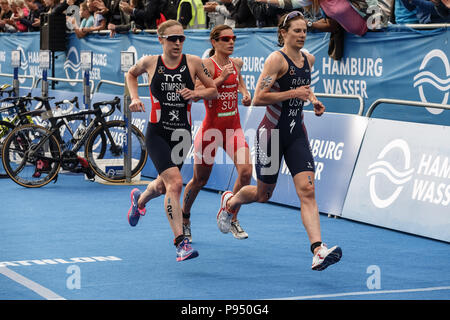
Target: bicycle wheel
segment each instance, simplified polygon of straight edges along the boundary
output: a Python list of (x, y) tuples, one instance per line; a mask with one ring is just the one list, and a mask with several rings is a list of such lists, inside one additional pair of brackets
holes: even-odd
[(60, 169), (61, 149), (57, 140), (46, 128), (33, 124), (28, 124), (15, 128), (8, 136), (4, 142), (2, 153), (2, 160), (4, 168), (7, 174), (13, 181), (22, 186), (32, 188), (42, 187), (54, 179), (57, 175)]
[[(124, 142), (126, 141), (125, 122), (120, 120), (114, 120), (106, 122), (106, 128), (103, 126), (98, 126), (90, 135), (85, 146), (85, 156), (96, 175), (109, 182), (125, 182), (125, 173), (123, 169), (124, 161)], [(131, 170), (131, 177), (138, 175), (145, 165), (147, 160), (147, 151), (145, 145), (145, 139), (143, 134), (136, 126), (131, 125), (131, 141), (132, 149), (130, 153), (132, 161)], [(99, 150), (102, 145), (102, 136), (108, 137), (107, 149), (105, 154), (101, 155)], [(110, 132), (115, 145), (115, 149), (112, 145), (109, 136)]]
[[(7, 137), (8, 135), (15, 127), (14, 125), (7, 121), (0, 121), (0, 162), (2, 157), (1, 155), (3, 147), (4, 141)], [(0, 163), (0, 178), (6, 178), (8, 177), (5, 170), (4, 171), (3, 165), (4, 164)]]

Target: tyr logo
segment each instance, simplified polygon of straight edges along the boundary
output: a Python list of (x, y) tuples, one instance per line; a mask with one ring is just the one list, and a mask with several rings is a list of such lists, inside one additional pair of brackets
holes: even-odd
[(174, 81), (180, 82), (182, 81), (182, 77), (181, 74), (176, 74), (172, 75), (168, 74), (164, 74), (165, 78), (166, 81), (169, 82), (176, 82)]

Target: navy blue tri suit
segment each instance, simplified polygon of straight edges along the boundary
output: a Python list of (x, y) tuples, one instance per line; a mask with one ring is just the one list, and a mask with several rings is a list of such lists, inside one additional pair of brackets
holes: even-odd
[[(269, 184), (275, 184), (277, 180), (282, 158), (283, 157), (293, 178), (298, 172), (309, 171), (314, 171), (314, 161), (303, 120), (303, 109), (304, 101), (298, 98), (294, 98), (283, 101), (279, 104), (275, 104), (267, 106), (265, 115), (258, 128), (256, 136), (256, 157), (255, 166), (258, 179), (263, 182)], [(279, 51), (287, 61), (288, 65), (288, 70), (282, 77), (275, 81), (271, 89), (273, 91), (286, 91), (302, 86), (309, 85), (311, 81), (311, 70), (306, 55), (302, 52), (304, 59), (304, 64), (302, 68), (298, 68), (286, 54), (281, 51)], [(273, 141), (275, 136), (273, 129), (277, 129), (279, 134), (278, 153), (279, 154), (272, 154), (272, 143), (277, 143), (278, 141)], [(272, 161), (278, 161), (278, 163), (272, 163)], [(273, 149), (273, 153), (277, 151)]]
[[(191, 128), (191, 100), (185, 100), (177, 91), (186, 88), (193, 90), (195, 87), (188, 68), (186, 55), (183, 54), (179, 64), (176, 68), (172, 69), (168, 68), (164, 63), (162, 56), (158, 57), (157, 65), (152, 79), (150, 83), (151, 110), (150, 117), (146, 132), (146, 145), (149, 155), (159, 174), (169, 168), (177, 166), (181, 170), (183, 162), (192, 143)], [(180, 141), (172, 141), (172, 135), (175, 130), (180, 130), (184, 132), (182, 143), (186, 146), (180, 149), (175, 158), (171, 153), (174, 148)]]

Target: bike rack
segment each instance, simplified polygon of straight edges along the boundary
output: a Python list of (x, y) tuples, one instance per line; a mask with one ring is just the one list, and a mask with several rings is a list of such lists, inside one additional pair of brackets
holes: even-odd
[[(75, 82), (83, 84), (85, 80), (81, 79), (71, 79), (61, 78), (47, 77), (47, 80), (50, 81), (70, 82)], [(91, 89), (91, 94), (95, 93), (94, 92), (94, 81), (92, 80), (89, 81)], [(41, 80), (42, 82), (42, 78), (38, 78), (38, 79), (33, 87), (33, 88), (37, 88), (37, 87)]]
[[(109, 80), (99, 80), (95, 89), (95, 92), (99, 92), (100, 88), (102, 85), (103, 84), (108, 84), (117, 86), (124, 87), (124, 83), (117, 82)], [(140, 83), (142, 84), (138, 84), (138, 87), (145, 87), (150, 85), (147, 83)]]
[[(32, 83), (31, 87), (22, 87), (26, 89), (31, 89), (35, 88), (36, 83), (35, 76), (27, 75), (18, 75), (19, 79), (20, 78), (32, 79)], [(0, 77), (7, 77), (14, 78), (14, 74), (0, 73)]]
[(357, 114), (360, 116), (364, 115), (363, 114), (364, 106), (364, 101), (362, 97), (358, 95), (354, 95), (336, 94), (316, 93), (314, 91), (314, 95), (317, 97), (336, 98), (351, 99), (355, 99), (359, 101), (359, 109)]
[(393, 104), (410, 106), (419, 107), (427, 107), (441, 109), (450, 110), (450, 105), (439, 104), (435, 103), (427, 103), (415, 101), (406, 100), (394, 99), (381, 98), (374, 101), (367, 111), (365, 116), (369, 118), (372, 116), (374, 110), (381, 104)]

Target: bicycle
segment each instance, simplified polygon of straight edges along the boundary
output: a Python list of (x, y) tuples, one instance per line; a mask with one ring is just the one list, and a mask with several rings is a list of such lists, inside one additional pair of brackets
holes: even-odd
[[(32, 100), (39, 100), (35, 97), (31, 97), (31, 93), (21, 97), (10, 96), (0, 100), (0, 103), (11, 103), (13, 104), (0, 108), (0, 156), (4, 141), (8, 135), (15, 127), (26, 124), (34, 124), (33, 117), (40, 116), (46, 112), (51, 114), (52, 110), (48, 103), (48, 99), (54, 99), (51, 97), (47, 98), (47, 104), (41, 102), (41, 103), (36, 106), (35, 110), (30, 111), (28, 108)], [(56, 110), (61, 114), (66, 114), (71, 112), (74, 107), (79, 108), (78, 101), (78, 97), (75, 97), (71, 100), (64, 100), (56, 102), (55, 103)], [(3, 168), (3, 165), (0, 165), (0, 178), (7, 177), (7, 175)], [(62, 111), (60, 105), (65, 104), (71, 105), (68, 109)], [(5, 118), (1, 116), (3, 112), (8, 112), (8, 117)], [(48, 126), (55, 125), (54, 121), (50, 119), (50, 123), (46, 124)], [(66, 121), (66, 126), (73, 135), (73, 132)], [(45, 107), (45, 111), (41, 109)]]
[[(0, 108), (0, 153), (3, 146), (4, 141), (8, 135), (16, 126), (31, 123), (33, 123), (32, 116), (34, 114), (29, 112), (28, 108), (27, 108), (30, 102), (30, 97), (15, 97), (10, 95), (9, 97), (0, 100), (0, 103), (12, 103), (12, 105), (5, 106)], [(0, 177), (8, 177), (1, 164), (0, 165)], [(9, 117), (3, 117), (2, 114), (7, 112)]]
[[(50, 129), (34, 124), (26, 124), (14, 129), (5, 140), (2, 152), (2, 162), (8, 176), (19, 185), (32, 188), (41, 187), (56, 179), (61, 168), (71, 171), (75, 170), (81, 159), (77, 153), (84, 144), (84, 154), (86, 163), (97, 176), (109, 182), (124, 182), (126, 177), (123, 168), (124, 143), (127, 139), (125, 122), (121, 120), (106, 121), (106, 118), (113, 114), (116, 108), (120, 110), (120, 100), (117, 96), (114, 100), (98, 102), (93, 104), (93, 110), (85, 110), (70, 114), (51, 117), (56, 121), (56, 125)], [(130, 155), (132, 159), (131, 178), (135, 177), (145, 166), (147, 159), (144, 134), (135, 126), (131, 124), (132, 148)], [(91, 115), (95, 116), (88, 124), (84, 132), (80, 132), (80, 138), (69, 150), (59, 135), (59, 130), (65, 123), (63, 119), (68, 121), (84, 119)], [(110, 109), (104, 112), (102, 107), (110, 105)]]

